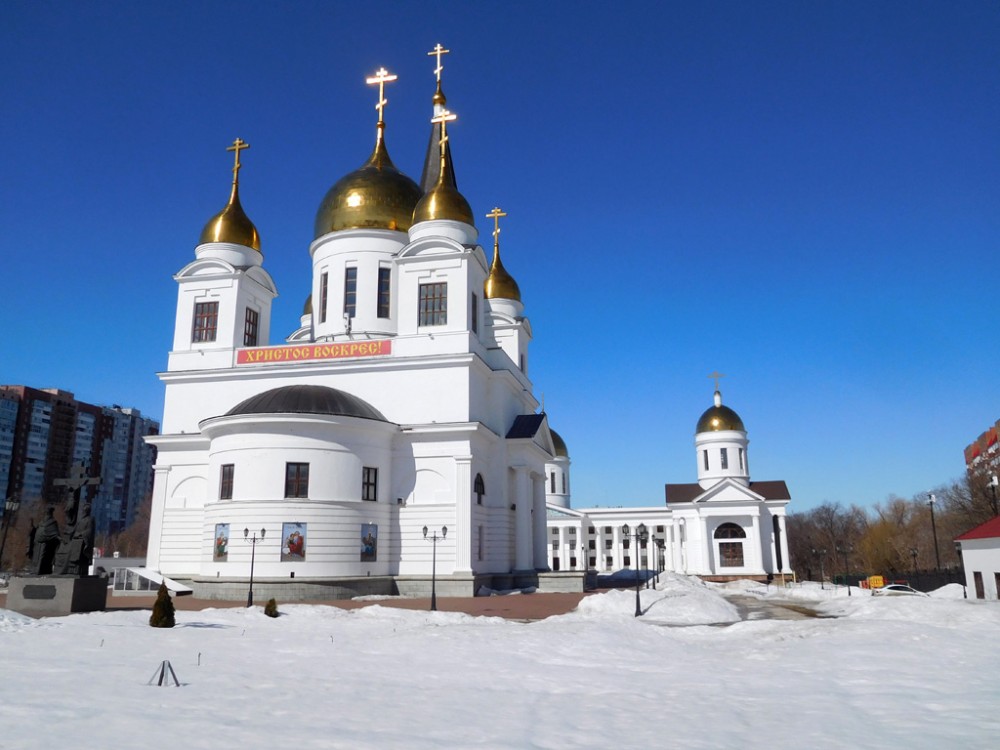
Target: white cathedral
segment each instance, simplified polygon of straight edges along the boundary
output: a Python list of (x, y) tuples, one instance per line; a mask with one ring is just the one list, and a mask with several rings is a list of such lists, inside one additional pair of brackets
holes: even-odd
[(500, 261), (498, 208), (486, 216), (494, 220), (492, 259), (479, 244), (473, 212), (457, 188), (447, 129), (452, 116), (441, 88), (441, 48), (438, 44), (431, 136), (420, 185), (394, 167), (386, 147), (384, 85), (396, 78), (382, 69), (367, 81), (380, 87), (374, 149), (364, 165), (336, 181), (319, 204), (311, 246), (312, 282), (299, 327), (278, 346), (269, 345), (271, 306), (278, 290), (264, 266), (260, 237), (239, 201), (240, 138), (228, 149), (236, 153), (229, 203), (206, 224), (191, 261), (176, 274), (178, 297), (173, 344), (162, 379), (166, 390), (161, 434), (147, 439), (157, 448), (147, 567), (189, 584), (200, 597), (242, 597), (252, 574), (258, 591), (285, 598), (332, 598), (368, 593), (424, 593), (433, 573), (442, 594), (472, 595), (482, 588), (580, 589), (588, 572), (632, 565), (619, 526), (641, 520), (652, 528), (651, 548), (663, 544), (666, 569), (701, 574), (763, 575), (788, 568), (783, 522), (788, 490), (750, 483), (743, 426), (734, 412), (716, 404), (725, 424), (699, 429), (696, 441), (705, 461), (698, 485), (669, 485), (665, 508), (573, 511), (570, 507), (568, 451), (539, 408), (528, 373), (531, 330), (517, 284)]

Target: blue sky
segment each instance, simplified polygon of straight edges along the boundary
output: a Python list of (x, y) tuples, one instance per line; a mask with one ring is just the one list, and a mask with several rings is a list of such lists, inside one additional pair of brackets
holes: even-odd
[[(396, 166), (418, 179), (428, 138), (435, 42), (446, 45), (444, 90), (459, 119), (449, 130), (460, 188), (479, 217), (498, 204), (508, 213), (502, 238), (505, 265), (518, 281), (534, 333), (530, 374), (572, 456), (576, 506), (662, 503), (663, 483), (694, 481), (693, 425), (711, 401), (713, 369), (723, 372), (723, 397), (748, 425), (752, 478), (787, 480), (798, 511), (828, 500), (868, 505), (894, 493), (910, 496), (961, 475), (963, 448), (1000, 416), (996, 262), (1000, 223), (1000, 5), (988, 2), (406, 3), (5, 2), (0, 5), (0, 251), (4, 288), (0, 382), (69, 389), (85, 401), (135, 406), (158, 419), (176, 298), (172, 275), (190, 261), (202, 226), (227, 200), (231, 158), (224, 149), (238, 135), (250, 143), (240, 176), (243, 205), (261, 233), (265, 263), (280, 289), (272, 320), (272, 344), (296, 328), (311, 276), (308, 250), (316, 207), (331, 184), (366, 160), (373, 142), (375, 93), (363, 80), (381, 65), (400, 76), (388, 89), (387, 142)], [(491, 222), (480, 218), (481, 242), (489, 247)]]

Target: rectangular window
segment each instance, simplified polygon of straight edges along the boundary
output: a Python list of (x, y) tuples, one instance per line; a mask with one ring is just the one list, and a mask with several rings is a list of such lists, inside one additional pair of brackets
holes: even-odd
[(567, 494), (567, 476), (564, 472), (562, 475), (562, 492), (563, 494)]
[(720, 567), (743, 567), (744, 563), (743, 550), (743, 542), (720, 542), (719, 547)]
[(195, 312), (192, 341), (196, 343), (199, 342), (212, 342), (216, 340), (218, 323), (218, 302), (199, 302), (195, 304)]
[(347, 267), (345, 270), (344, 293), (344, 301), (343, 310), (344, 314), (352, 318), (356, 316), (357, 284), (357, 267)]
[(362, 499), (368, 501), (377, 501), (377, 487), (378, 469), (374, 467), (364, 467), (362, 479)]
[(471, 331), (478, 334), (478, 319), (479, 315), (478, 306), (478, 297), (474, 292), (471, 297)]
[(258, 311), (248, 307), (246, 310), (244, 336), (244, 346), (253, 347), (257, 346), (258, 341), (259, 315)]
[(738, 449), (739, 464), (739, 468), (741, 472), (745, 472), (744, 454), (744, 450), (741, 448)]
[(707, 471), (709, 470), (709, 465), (708, 454), (707, 450), (703, 450), (703, 460), (704, 470)]
[(290, 463), (286, 463), (285, 498), (304, 498), (308, 497), (308, 487), (309, 463)]
[(554, 494), (556, 490), (556, 476), (554, 470), (550, 475), (550, 494)]
[(592, 539), (588, 541), (588, 548), (591, 550), (596, 550), (596, 540)]
[(219, 497), (224, 500), (233, 499), (234, 464), (226, 464), (221, 466), (220, 485), (220, 492)]
[(728, 470), (728, 452), (727, 448), (720, 448), (721, 466), (721, 470)]
[(424, 326), (443, 325), (447, 324), (447, 283), (431, 283), (419, 285), (419, 317), (418, 324)]
[(985, 592), (983, 576), (981, 572), (977, 571), (973, 573), (975, 593), (977, 599), (985, 599)]
[(391, 269), (387, 268), (379, 268), (378, 273), (378, 284), (377, 313), (377, 318), (390, 318), (391, 284)]
[(327, 320), (328, 286), (328, 273), (324, 271), (321, 275), (320, 284), (319, 313), (319, 322), (324, 324)]

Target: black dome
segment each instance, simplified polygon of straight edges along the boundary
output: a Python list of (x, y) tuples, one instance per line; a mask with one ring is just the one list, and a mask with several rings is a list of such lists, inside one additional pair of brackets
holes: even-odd
[(330, 387), (315, 385), (296, 385), (276, 388), (259, 394), (243, 401), (227, 412), (225, 416), (261, 414), (311, 414), (345, 416), (387, 422), (383, 415), (368, 403), (353, 395)]

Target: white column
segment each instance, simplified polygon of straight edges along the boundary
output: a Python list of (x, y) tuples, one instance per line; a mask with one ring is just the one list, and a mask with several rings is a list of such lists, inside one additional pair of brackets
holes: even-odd
[(534, 569), (543, 571), (550, 569), (548, 565), (548, 556), (546, 550), (547, 540), (546, 536), (547, 528), (547, 522), (545, 496), (544, 474), (533, 474), (531, 485), (533, 496), (532, 510), (533, 508), (532, 522), (534, 557)]
[(701, 552), (703, 556), (703, 561), (701, 567), (706, 573), (711, 574), (716, 572), (714, 566), (717, 565), (717, 561), (713, 562), (712, 553), (711, 555), (713, 541), (709, 536), (707, 529), (707, 519), (703, 516), (699, 516), (699, 526), (702, 536)]
[(513, 500), (515, 507), (515, 562), (514, 567), (516, 571), (524, 571), (533, 570), (533, 556), (534, 552), (532, 535), (531, 512), (532, 495), (529, 475), (527, 466), (514, 467), (515, 474)]
[(612, 554), (613, 560), (612, 569), (619, 570), (623, 568), (623, 559), (622, 538), (621, 527), (617, 523), (612, 526)]
[(564, 571), (568, 569), (567, 540), (567, 536), (568, 536), (566, 527), (560, 526), (558, 530), (559, 556), (560, 563), (559, 570)]
[(673, 569), (677, 572), (686, 572), (683, 563), (683, 543), (682, 539), (683, 535), (683, 519), (675, 518), (673, 521), (674, 546), (673, 555)]
[[(768, 572), (764, 570), (762, 557), (763, 553), (763, 548), (760, 539), (760, 530), (759, 515), (756, 514), (751, 517), (752, 525), (751, 537), (752, 545), (746, 545), (752, 547), (754, 555), (756, 556), (757, 567), (763, 572)], [(754, 561), (747, 560), (745, 559), (744, 563), (747, 568), (752, 567)], [(745, 554), (749, 551), (750, 550), (745, 550)]]
[(153, 570), (159, 570), (159, 563), (162, 531), (167, 493), (167, 489), (170, 466), (158, 465), (154, 467), (154, 488), (150, 518), (150, 529), (147, 553), (147, 566)]
[(472, 530), (472, 497), (471, 456), (460, 456), (455, 458), (456, 470), (456, 505), (455, 564), (454, 573), (472, 573), (471, 555), (474, 541)]
[(780, 536), (780, 544), (782, 555), (782, 565), (781, 572), (786, 573), (791, 573), (789, 557), (788, 544), (786, 529), (786, 518), (783, 514), (778, 516)]

